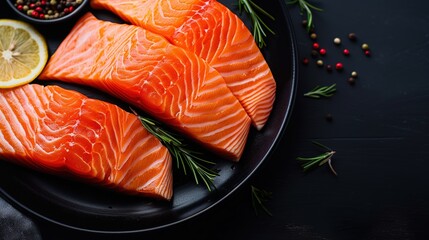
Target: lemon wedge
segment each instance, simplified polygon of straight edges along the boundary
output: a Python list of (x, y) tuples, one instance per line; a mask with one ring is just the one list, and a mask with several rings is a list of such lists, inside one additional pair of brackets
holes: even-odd
[(43, 69), (47, 62), (48, 58), (48, 51), (46, 42), (42, 35), (37, 30), (27, 23), (20, 21), (8, 19), (0, 19), (0, 88), (11, 88), (26, 84), (36, 79)]

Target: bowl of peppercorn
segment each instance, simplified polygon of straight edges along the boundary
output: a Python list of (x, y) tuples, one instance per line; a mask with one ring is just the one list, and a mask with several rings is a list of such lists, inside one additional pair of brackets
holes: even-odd
[(69, 21), (76, 18), (84, 12), (88, 4), (89, 0), (7, 0), (8, 3), (13, 10), (24, 20), (31, 23), (42, 24), (57, 23)]

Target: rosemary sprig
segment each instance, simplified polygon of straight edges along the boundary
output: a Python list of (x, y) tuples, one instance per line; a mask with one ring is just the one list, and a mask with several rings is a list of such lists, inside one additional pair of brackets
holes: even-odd
[(311, 157), (298, 157), (296, 158), (297, 160), (302, 162), (301, 166), (303, 169), (303, 171), (307, 171), (311, 169), (316, 166), (320, 166), (326, 163), (328, 163), (328, 165), (331, 171), (334, 175), (338, 175), (336, 171), (334, 169), (332, 165), (331, 160), (336, 151), (333, 150), (329, 148), (322, 144), (315, 141), (311, 142), (327, 151), (317, 156)]
[(272, 213), (266, 208), (265, 203), (266, 202), (271, 198), (272, 194), (272, 193), (262, 189), (260, 189), (252, 185), (251, 186), (251, 191), (252, 201), (252, 205), (255, 211), (255, 214), (258, 215), (258, 209), (261, 209), (269, 215), (272, 216)]
[(261, 18), (258, 14), (258, 12), (264, 15), (274, 21), (275, 19), (273, 16), (256, 4), (251, 0), (238, 0), (239, 13), (240, 12), (241, 13), (243, 9), (245, 10), (250, 17), (252, 21), (253, 29), (253, 35), (255, 40), (258, 44), (259, 48), (266, 46), (266, 45), (264, 38), (268, 36), (267, 35), (265, 31), (267, 31), (274, 35), (275, 35), (275, 33)]
[(300, 10), (302, 14), (304, 13), (305, 11), (307, 20), (307, 24), (306, 28), (308, 32), (314, 27), (313, 20), (313, 15), (312, 10), (318, 11), (322, 11), (324, 10), (311, 4), (306, 0), (292, 0), (287, 3), (289, 4), (299, 4)]
[(187, 175), (188, 170), (192, 173), (195, 183), (198, 184), (200, 180), (203, 181), (209, 191), (210, 191), (215, 187), (213, 183), (216, 176), (220, 176), (218, 170), (213, 169), (206, 166), (207, 165), (215, 165), (215, 163), (204, 159), (200, 157), (201, 153), (191, 150), (178, 136), (163, 129), (159, 127), (159, 123), (149, 118), (140, 116), (133, 110), (132, 110), (137, 116), (142, 124), (147, 130), (161, 141), (167, 148), (173, 157), (176, 161), (177, 168), (182, 168), (185, 175)]
[(304, 94), (305, 97), (318, 98), (324, 97), (327, 98), (333, 96), (336, 91), (336, 85), (335, 83), (329, 86), (317, 86), (308, 92)]

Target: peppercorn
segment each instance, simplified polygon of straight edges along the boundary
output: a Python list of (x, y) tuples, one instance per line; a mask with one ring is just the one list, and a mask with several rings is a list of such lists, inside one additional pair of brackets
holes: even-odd
[(356, 41), (357, 38), (355, 33), (350, 33), (349, 32), (348, 37), (351, 41)]
[(315, 43), (314, 42), (312, 46), (313, 48), (314, 49), (319, 49), (320, 45), (316, 42)]
[(311, 33), (310, 36), (310, 38), (314, 40), (317, 39), (317, 34), (315, 33)]
[(326, 66), (326, 70), (329, 72), (332, 72), (333, 68), (331, 64), (327, 64)]
[(313, 58), (319, 57), (318, 56), (319, 54), (317, 50), (312, 50), (311, 54)]
[(354, 85), (356, 80), (357, 79), (353, 77), (349, 77), (348, 80), (347, 80), (350, 85)]
[(326, 49), (322, 48), (319, 50), (320, 55), (326, 55)]
[(317, 66), (322, 67), (324, 64), (323, 60), (320, 59), (316, 61)]
[(339, 62), (337, 64), (336, 62), (335, 68), (339, 71), (343, 70), (343, 64)]
[(350, 54), (349, 50), (348, 49), (344, 49), (343, 52), (344, 55), (347, 56)]
[(328, 113), (327, 113), (325, 117), (326, 121), (331, 122), (332, 122), (333, 119), (332, 114)]
[(363, 44), (362, 44), (361, 48), (364, 50), (369, 50), (369, 45), (365, 43)]
[(81, 0), (15, 0), (14, 4), (18, 11), (22, 12), (34, 18), (43, 19), (52, 19), (57, 18), (68, 15), (74, 11), (79, 5), (84, 2)]
[(309, 59), (307, 58), (303, 58), (302, 62), (304, 65), (308, 65), (309, 61)]
[(369, 57), (371, 54), (370, 50), (366, 50), (365, 52), (364, 50), (364, 54)]
[(351, 74), (351, 75), (353, 78), (357, 78), (358, 77), (358, 73), (356, 71), (352, 71)]
[(304, 19), (303, 21), (302, 19), (302, 26), (306, 28), (308, 23), (308, 21)]
[(333, 40), (334, 44), (339, 45), (341, 44), (341, 39), (337, 37), (338, 38), (334, 38), (334, 42)]

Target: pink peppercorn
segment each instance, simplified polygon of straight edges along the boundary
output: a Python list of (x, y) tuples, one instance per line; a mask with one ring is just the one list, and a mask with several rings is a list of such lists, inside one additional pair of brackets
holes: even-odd
[(350, 53), (348, 49), (344, 49), (343, 52), (343, 54), (347, 56), (351, 54)]
[(337, 64), (336, 62), (335, 68), (338, 70), (342, 70), (343, 68), (343, 64), (339, 62)]
[(320, 46), (319, 45), (316, 41), (314, 44), (313, 42), (313, 49), (319, 49)]

